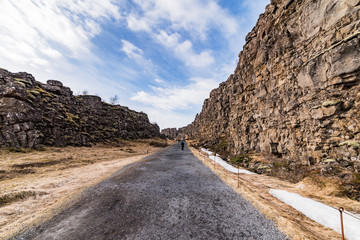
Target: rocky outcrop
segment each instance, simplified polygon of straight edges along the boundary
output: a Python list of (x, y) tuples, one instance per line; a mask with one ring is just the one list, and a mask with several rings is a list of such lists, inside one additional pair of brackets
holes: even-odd
[(158, 126), (150, 123), (146, 113), (139, 113), (119, 105), (113, 105), (102, 102), (99, 96), (84, 95), (74, 96), (70, 88), (64, 86), (61, 82), (54, 80), (48, 80), (46, 84), (35, 81), (34, 77), (27, 73), (11, 73), (4, 69), (0, 69), (0, 147), (22, 147), (33, 148), (40, 145), (53, 146), (65, 146), (69, 145), (78, 146), (89, 146), (93, 143), (104, 142), (119, 138), (127, 139), (144, 138), (159, 136), (159, 130)]
[(177, 128), (166, 128), (161, 130), (161, 134), (165, 136), (170, 139), (173, 139), (177, 138), (178, 134)]
[(181, 139), (185, 139), (185, 134), (183, 130), (185, 128), (178, 128), (180, 129), (174, 128), (166, 128), (162, 130), (161, 129), (161, 134), (166, 137), (170, 139), (175, 139), (179, 140)]
[(201, 113), (197, 115), (193, 123), (183, 129), (187, 135), (206, 141), (226, 141), (230, 155), (253, 151), (272, 154), (282, 158), (291, 159), (303, 164), (322, 164), (326, 165), (326, 161), (334, 161), (338, 163), (345, 161), (351, 171), (359, 171), (350, 166), (357, 166), (360, 160), (360, 22), (360, 0), (298, 0), (273, 0), (266, 8), (265, 13), (260, 16), (256, 25), (246, 38), (246, 43), (239, 55), (239, 61), (234, 73), (216, 89), (212, 91), (209, 98), (204, 101)]

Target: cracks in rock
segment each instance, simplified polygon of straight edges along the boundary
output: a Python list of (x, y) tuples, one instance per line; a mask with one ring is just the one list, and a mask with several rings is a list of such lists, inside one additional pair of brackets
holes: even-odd
[(333, 49), (343, 44), (344, 43), (353, 39), (359, 35), (360, 35), (360, 31), (359, 31), (339, 41), (328, 48), (319, 53), (312, 57), (303, 64), (302, 67), (306, 66), (308, 63), (319, 57)]

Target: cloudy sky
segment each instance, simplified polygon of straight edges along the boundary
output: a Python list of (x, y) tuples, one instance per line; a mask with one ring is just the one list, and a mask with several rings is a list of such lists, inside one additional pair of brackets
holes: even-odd
[(39, 81), (44, 82), (49, 79), (60, 80), (76, 94), (86, 91), (90, 94), (98, 95), (105, 101), (116, 95), (120, 98), (118, 103), (135, 110), (145, 112), (149, 115), (150, 121), (158, 123), (160, 128), (173, 127), (181, 127), (191, 123), (197, 113), (201, 111), (202, 102), (209, 96), (210, 91), (227, 78), (234, 71), (237, 61), (237, 56), (245, 42), (245, 37), (255, 24), (258, 17), (270, 0), (15, 0), (0, 0), (0, 67), (13, 72), (25, 71), (31, 73)]

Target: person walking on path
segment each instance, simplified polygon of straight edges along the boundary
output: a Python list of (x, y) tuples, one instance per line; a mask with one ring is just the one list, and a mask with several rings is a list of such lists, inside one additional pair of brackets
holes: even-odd
[(185, 143), (183, 139), (181, 142), (181, 150), (184, 150)]

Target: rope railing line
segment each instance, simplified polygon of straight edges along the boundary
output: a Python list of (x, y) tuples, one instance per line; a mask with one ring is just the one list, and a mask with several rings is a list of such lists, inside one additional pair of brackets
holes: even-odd
[(352, 217), (358, 219), (356, 220), (360, 220), (360, 218), (352, 214), (347, 211), (342, 212)]
[[(358, 217), (354, 215), (347, 211), (345, 211), (345, 208), (342, 212), (345, 214), (346, 214), (352, 217), (358, 219), (356, 220), (360, 220), (360, 217)], [(326, 205), (328, 206), (338, 211), (339, 211), (339, 208), (336, 208), (330, 205)], [(313, 200), (318, 202), (320, 203), (322, 203), (318, 201), (313, 199)]]
[[(345, 235), (344, 228), (346, 224), (346, 221), (344, 222), (343, 214), (346, 214), (354, 219), (359, 220), (360, 222), (360, 217), (357, 216), (347, 211), (342, 207), (337, 208), (330, 205), (326, 204), (314, 199), (310, 198), (312, 200), (318, 203), (325, 204), (323, 205), (328, 206), (333, 209), (340, 212), (340, 227), (342, 240), (345, 240)], [(239, 172), (240, 166), (232, 166), (236, 168), (237, 168), (238, 171), (237, 174), (235, 173), (237, 176), (237, 188), (239, 188), (240, 184), (240, 180), (239, 178), (240, 174)], [(206, 152), (200, 151), (200, 155), (205, 156), (209, 158), (210, 154)], [(213, 153), (214, 157), (215, 156), (213, 161), (214, 165), (214, 169), (215, 169), (215, 165), (216, 153)], [(206, 160), (206, 159), (207, 158), (203, 159)], [(224, 169), (227, 170), (226, 168)], [(209, 160), (211, 160), (210, 158)], [(225, 171), (227, 172), (229, 171)]]
[[(360, 217), (356, 216), (349, 212), (344, 210), (343, 213), (348, 215), (358, 220), (360, 220)], [(201, 155), (208, 156), (210, 155), (204, 152), (200, 151), (199, 151)], [(339, 211), (339, 208), (334, 207), (330, 205), (324, 204), (326, 205), (338, 211)], [(319, 203), (325, 204), (324, 203), (317, 201), (319, 200), (311, 199), (313, 200)], [(237, 166), (236, 167), (239, 171), (240, 167)]]

